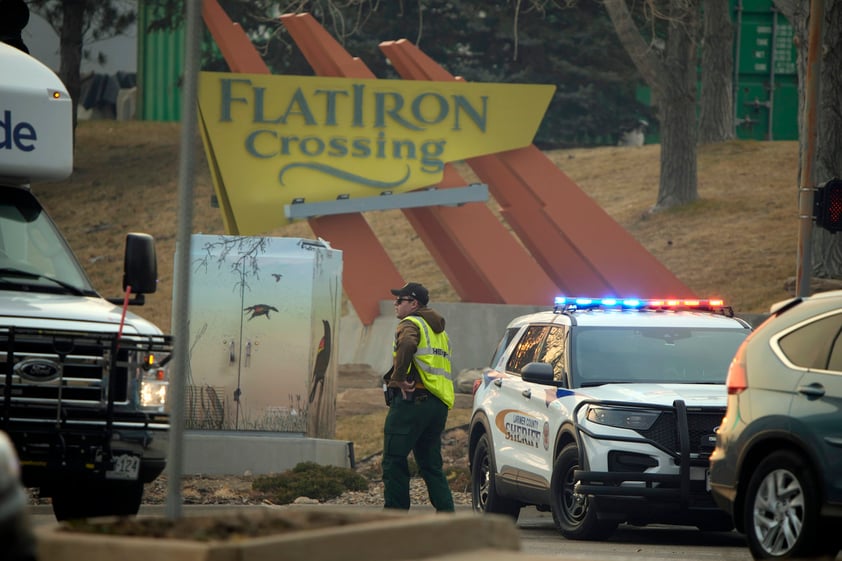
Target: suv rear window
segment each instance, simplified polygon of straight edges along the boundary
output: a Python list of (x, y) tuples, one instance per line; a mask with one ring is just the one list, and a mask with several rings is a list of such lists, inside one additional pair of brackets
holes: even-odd
[[(840, 332), (842, 328), (842, 314), (836, 314), (814, 321), (788, 334), (780, 339), (779, 346), (787, 358), (795, 365), (801, 367), (825, 370), (832, 369), (838, 370), (842, 362), (842, 339)], [(831, 353), (833, 357), (834, 368), (829, 367)]]

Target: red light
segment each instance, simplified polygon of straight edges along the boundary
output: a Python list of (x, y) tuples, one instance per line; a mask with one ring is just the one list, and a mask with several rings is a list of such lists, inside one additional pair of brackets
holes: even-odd
[(691, 307), (696, 307), (700, 305), (700, 300), (694, 300), (690, 299), (692, 300), (684, 300), (683, 304), (686, 306)]
[(737, 350), (733, 359), (729, 367), (728, 374), (726, 379), (727, 393), (730, 395), (735, 395), (740, 393), (748, 387), (747, 380), (745, 351), (747, 340), (745, 340)]
[(481, 379), (477, 379), (473, 381), (472, 390), (472, 396), (475, 395), (480, 386), (482, 382), (482, 380)]
[(672, 307), (679, 306), (681, 302), (682, 301), (674, 299), (670, 299), (666, 301), (666, 305), (670, 307)]
[(709, 305), (712, 307), (720, 307), (724, 306), (724, 300), (720, 299), (713, 299), (709, 300)]

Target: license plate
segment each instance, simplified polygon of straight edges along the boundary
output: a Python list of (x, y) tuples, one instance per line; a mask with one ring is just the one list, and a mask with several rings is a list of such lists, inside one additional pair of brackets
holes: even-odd
[(140, 457), (128, 454), (122, 454), (112, 458), (112, 469), (106, 472), (106, 479), (131, 480), (137, 480), (139, 475), (140, 463)]
[(709, 469), (707, 468), (691, 466), (690, 469), (690, 479), (697, 481), (703, 480), (708, 481), (709, 477)]
[(707, 491), (711, 491), (710, 482), (710, 474), (708, 468), (696, 467), (690, 466), (690, 480), (698, 481), (705, 480), (705, 487)]

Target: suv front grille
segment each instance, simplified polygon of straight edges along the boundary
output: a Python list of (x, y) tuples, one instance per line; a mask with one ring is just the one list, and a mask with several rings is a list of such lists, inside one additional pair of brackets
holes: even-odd
[[(709, 455), (713, 448), (708, 437), (714, 434), (714, 429), (719, 426), (725, 413), (725, 408), (711, 408), (713, 409), (697, 410), (688, 409), (687, 416), (689, 434), (690, 454)], [(679, 447), (678, 425), (675, 412), (664, 410), (650, 429), (638, 431), (642, 436), (659, 444), (669, 450), (678, 451)]]

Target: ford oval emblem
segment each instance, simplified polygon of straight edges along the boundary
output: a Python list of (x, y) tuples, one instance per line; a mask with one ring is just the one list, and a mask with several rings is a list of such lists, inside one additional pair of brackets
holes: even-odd
[(15, 364), (14, 371), (22, 378), (34, 382), (48, 382), (57, 379), (61, 372), (61, 366), (57, 363), (46, 359), (30, 358)]

